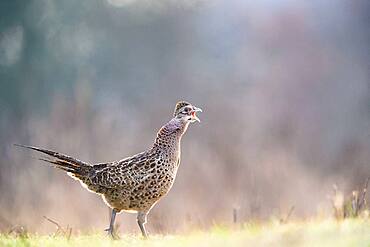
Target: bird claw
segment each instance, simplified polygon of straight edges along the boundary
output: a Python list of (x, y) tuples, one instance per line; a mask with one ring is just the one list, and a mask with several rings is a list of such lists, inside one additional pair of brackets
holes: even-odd
[(106, 231), (110, 237), (114, 240), (118, 240), (120, 238), (118, 236), (114, 234), (113, 229), (109, 228), (108, 228), (103, 231)]

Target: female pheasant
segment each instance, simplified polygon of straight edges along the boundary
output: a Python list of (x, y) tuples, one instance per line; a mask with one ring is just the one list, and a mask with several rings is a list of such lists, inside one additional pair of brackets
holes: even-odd
[(113, 237), (113, 229), (116, 214), (123, 211), (130, 212), (137, 212), (137, 221), (143, 236), (147, 238), (147, 232), (145, 226), (147, 215), (151, 209), (163, 196), (167, 194), (173, 185), (180, 162), (180, 145), (181, 139), (188, 127), (189, 123), (200, 121), (195, 113), (203, 111), (185, 101), (181, 101), (176, 104), (173, 118), (160, 129), (154, 143), (151, 148), (134, 156), (111, 162), (94, 164), (90, 164), (60, 153), (36, 147), (19, 145), (19, 146), (38, 151), (53, 157), (55, 159), (40, 159), (52, 164), (57, 168), (64, 170), (72, 177), (80, 181), (82, 185), (90, 191), (101, 195), (106, 204), (112, 209), (111, 218), (109, 228), (105, 230)]

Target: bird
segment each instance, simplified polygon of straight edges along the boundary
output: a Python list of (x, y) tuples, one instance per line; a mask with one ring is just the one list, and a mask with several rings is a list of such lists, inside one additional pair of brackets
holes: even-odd
[(55, 167), (67, 172), (68, 175), (79, 181), (84, 188), (91, 192), (101, 195), (104, 201), (111, 209), (111, 214), (109, 226), (106, 230), (112, 238), (116, 238), (114, 231), (115, 215), (122, 212), (137, 213), (137, 222), (143, 237), (147, 239), (148, 235), (145, 225), (147, 221), (147, 215), (156, 203), (169, 192), (174, 183), (180, 163), (181, 150), (180, 145), (182, 137), (187, 130), (190, 123), (201, 122), (196, 114), (203, 111), (201, 109), (185, 101), (180, 101), (176, 103), (172, 119), (162, 126), (157, 133), (156, 137), (152, 146), (148, 149), (135, 155), (115, 161), (102, 163), (91, 163), (85, 162), (61, 153), (38, 147), (16, 144), (14, 145), (40, 152), (47, 155), (48, 158), (40, 158), (40, 160), (47, 162)]

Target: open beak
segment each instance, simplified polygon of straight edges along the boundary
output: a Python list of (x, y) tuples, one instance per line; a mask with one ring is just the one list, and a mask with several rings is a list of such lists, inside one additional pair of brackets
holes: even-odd
[(202, 109), (195, 107), (193, 107), (193, 111), (191, 113), (193, 119), (199, 122), (200, 122), (200, 120), (196, 115), (197, 112), (202, 112)]

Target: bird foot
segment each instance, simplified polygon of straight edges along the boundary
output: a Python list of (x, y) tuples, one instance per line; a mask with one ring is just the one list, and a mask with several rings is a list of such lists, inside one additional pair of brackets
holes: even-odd
[(112, 228), (106, 228), (108, 229), (103, 230), (107, 232), (109, 237), (110, 237), (114, 240), (118, 240), (119, 239), (119, 235), (118, 237), (114, 232)]

